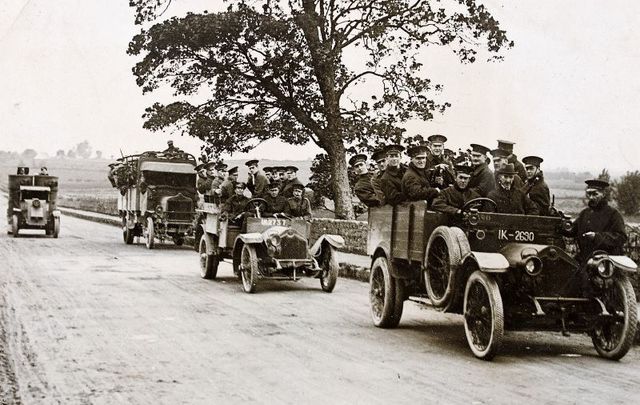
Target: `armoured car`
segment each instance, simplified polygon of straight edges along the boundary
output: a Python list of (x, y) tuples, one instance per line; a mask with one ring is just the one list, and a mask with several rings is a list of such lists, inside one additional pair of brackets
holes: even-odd
[(159, 152), (145, 152), (141, 154), (124, 157), (115, 169), (115, 186), (119, 188), (118, 209), (122, 219), (123, 239), (126, 244), (132, 244), (135, 237), (144, 237), (146, 248), (153, 249), (156, 241), (164, 242), (170, 238), (177, 245), (183, 245), (186, 236), (193, 234), (193, 223), (197, 199), (195, 166), (197, 161), (191, 154), (180, 152), (165, 153)]
[(7, 216), (10, 227), (10, 233), (17, 238), (21, 229), (37, 229), (44, 230), (47, 235), (57, 238), (60, 232), (60, 212), (57, 208), (58, 177), (43, 175), (24, 175), (9, 175), (9, 199)]
[(248, 214), (241, 226), (231, 225), (218, 205), (213, 203), (204, 203), (202, 211), (206, 216), (203, 226), (203, 234), (199, 246), (201, 277), (207, 279), (216, 279), (219, 262), (225, 259), (231, 259), (234, 273), (241, 279), (243, 290), (247, 293), (255, 292), (258, 281), (262, 279), (298, 281), (302, 277), (318, 277), (323, 291), (332, 292), (337, 281), (338, 269), (336, 250), (344, 246), (344, 239), (338, 235), (323, 235), (309, 248), (310, 223), (304, 219), (284, 217), (264, 217), (266, 201), (256, 197), (248, 202), (245, 210)]
[(372, 259), (370, 278), (370, 305), (373, 322), (377, 327), (390, 328), (397, 326), (402, 316), (404, 300), (408, 299), (429, 305), (438, 310), (463, 315), (466, 340), (475, 357), (488, 360), (499, 352), (505, 331), (556, 331), (568, 335), (573, 332), (589, 334), (596, 350), (603, 358), (620, 359), (627, 353), (633, 342), (637, 326), (636, 298), (628, 277), (636, 271), (636, 264), (626, 256), (610, 256), (603, 252), (595, 252), (584, 268), (567, 252), (562, 230), (571, 227), (571, 219), (561, 216), (549, 217), (517, 215), (496, 213), (494, 201), (484, 198), (470, 201), (464, 206), (462, 217), (453, 218), (428, 210), (424, 201), (369, 209), (368, 251)]

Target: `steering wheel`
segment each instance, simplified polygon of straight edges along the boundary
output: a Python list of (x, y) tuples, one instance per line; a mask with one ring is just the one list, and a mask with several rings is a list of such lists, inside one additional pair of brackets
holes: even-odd
[(255, 212), (258, 218), (260, 218), (262, 213), (266, 211), (268, 205), (267, 201), (261, 198), (251, 198), (246, 204), (244, 208), (244, 212)]
[[(477, 209), (479, 212), (481, 208), (486, 208), (481, 211), (486, 212), (497, 212), (497, 205), (495, 201), (489, 198), (483, 197), (479, 197), (470, 200), (465, 203), (461, 209), (463, 214), (468, 212), (472, 209)], [(488, 203), (490, 207), (486, 207)]]

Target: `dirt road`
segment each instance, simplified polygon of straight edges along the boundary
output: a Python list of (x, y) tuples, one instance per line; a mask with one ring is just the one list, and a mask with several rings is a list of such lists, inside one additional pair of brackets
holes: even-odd
[[(563, 338), (556, 334), (509, 334), (502, 354), (490, 363), (474, 359), (466, 345), (461, 317), (441, 314), (409, 302), (398, 330), (379, 330), (370, 323), (366, 283), (340, 279), (333, 294), (322, 293), (316, 280), (258, 284), (258, 293), (250, 295), (243, 293), (228, 264), (222, 265), (217, 282), (199, 279), (198, 258), (194, 251), (169, 245), (149, 252), (141, 245), (126, 246), (117, 228), (63, 216), (60, 240), (42, 235), (14, 238), (1, 232), (0, 245), (0, 403), (125, 404), (167, 403), (338, 403), (359, 404), (392, 403), (636, 403), (640, 397), (640, 352), (636, 346), (620, 363), (599, 359), (587, 337)], [(0, 212), (6, 210), (5, 200), (0, 202)]]

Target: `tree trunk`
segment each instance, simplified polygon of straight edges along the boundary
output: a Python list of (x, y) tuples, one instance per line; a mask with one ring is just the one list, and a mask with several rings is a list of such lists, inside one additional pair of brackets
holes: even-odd
[(341, 138), (334, 136), (330, 136), (326, 143), (326, 148), (331, 164), (331, 173), (333, 192), (335, 197), (334, 201), (335, 205), (335, 217), (339, 219), (355, 219), (352, 202), (352, 195), (348, 177), (348, 171), (346, 159), (346, 152)]

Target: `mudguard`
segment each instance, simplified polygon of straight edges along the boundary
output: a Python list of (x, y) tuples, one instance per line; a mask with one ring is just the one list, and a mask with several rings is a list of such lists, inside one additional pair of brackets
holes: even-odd
[(240, 234), (238, 237), (243, 243), (248, 244), (258, 244), (263, 243), (263, 238), (261, 233), (246, 233), (244, 234)]
[(340, 249), (344, 247), (345, 243), (343, 236), (330, 234), (326, 234), (318, 238), (309, 251), (311, 255), (316, 256), (320, 253), (322, 245), (325, 241), (329, 244), (336, 249)]
[(637, 272), (637, 266), (635, 262), (627, 256), (619, 255), (611, 255), (607, 257), (613, 262), (615, 267), (628, 272)]
[(474, 261), (478, 266), (481, 271), (491, 273), (503, 273), (507, 271), (509, 267), (509, 263), (503, 255), (499, 253), (475, 252), (471, 251), (463, 260), (463, 264), (470, 260)]

